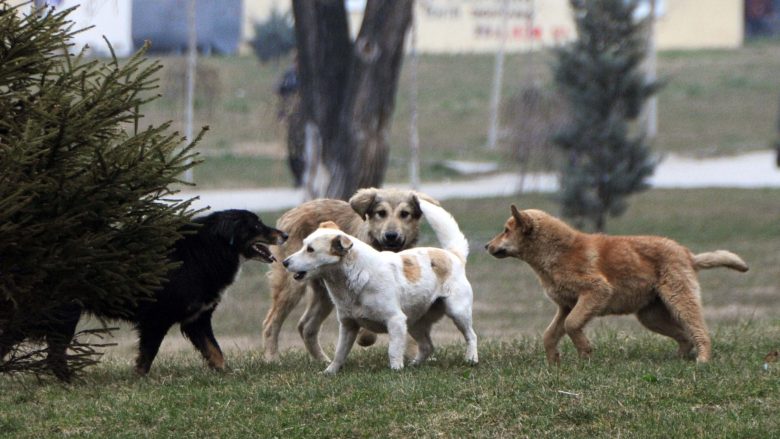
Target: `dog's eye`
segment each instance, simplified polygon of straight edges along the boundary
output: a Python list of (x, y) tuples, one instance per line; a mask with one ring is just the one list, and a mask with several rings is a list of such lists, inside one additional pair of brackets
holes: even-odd
[(411, 214), (407, 211), (401, 211), (400, 214), (400, 218), (405, 219), (409, 217), (410, 215)]
[(314, 251), (313, 247), (309, 246), (308, 245), (306, 251), (310, 253), (314, 252)]
[(387, 212), (383, 210), (378, 210), (380, 211), (376, 211), (376, 216), (379, 218), (384, 218), (387, 216)]

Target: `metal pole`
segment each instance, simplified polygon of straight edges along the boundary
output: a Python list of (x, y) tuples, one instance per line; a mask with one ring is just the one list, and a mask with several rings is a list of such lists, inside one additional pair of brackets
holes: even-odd
[[(656, 16), (656, 0), (650, 0), (650, 14), (647, 71), (647, 78), (648, 82), (655, 82), (657, 79), (657, 56), (655, 28)], [(658, 128), (658, 107), (657, 94), (654, 93), (649, 99), (647, 104), (646, 125), (646, 135), (648, 139), (653, 140), (657, 136)]]
[(420, 186), (420, 177), (419, 173), (420, 163), (420, 151), (418, 127), (418, 72), (419, 58), (417, 48), (417, 23), (416, 14), (413, 9), (411, 28), (411, 73), (410, 96), (410, 111), (411, 115), (410, 124), (410, 162), (409, 169), (411, 188), (417, 190)]
[[(194, 102), (196, 69), (197, 63), (197, 41), (196, 18), (196, 0), (189, 0), (187, 7), (187, 16), (188, 36), (186, 72), (186, 87), (185, 122), (185, 136), (188, 142), (192, 142), (193, 136)], [(185, 170), (184, 180), (189, 183), (193, 183), (193, 175), (192, 168)]]
[(495, 149), (497, 145), (498, 135), (498, 115), (501, 97), (501, 92), (503, 76), (505, 48), (508, 31), (508, 18), (509, 0), (503, 0), (502, 7), (502, 19), (500, 43), (499, 48), (496, 54), (490, 109), (489, 123), (487, 145), (488, 149)]

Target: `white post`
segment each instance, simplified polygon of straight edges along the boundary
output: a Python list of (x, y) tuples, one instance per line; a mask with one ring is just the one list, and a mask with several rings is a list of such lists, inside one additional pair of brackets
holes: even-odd
[(509, 0), (502, 0), (502, 19), (500, 43), (496, 56), (491, 97), (489, 123), (487, 139), (487, 147), (490, 149), (496, 149), (498, 138), (498, 116), (501, 97), (501, 92), (503, 76), (505, 48), (508, 31)]
[(409, 166), (410, 182), (412, 189), (418, 190), (420, 186), (420, 151), (418, 127), (418, 72), (419, 58), (417, 48), (417, 23), (416, 14), (413, 9), (411, 28), (411, 72), (410, 95), (410, 162)]
[[(185, 115), (185, 136), (188, 142), (192, 142), (193, 138), (194, 100), (195, 86), (195, 82), (197, 59), (197, 41), (196, 18), (196, 0), (189, 0), (187, 7), (188, 45), (186, 71), (186, 92)], [(192, 168), (185, 170), (184, 181), (193, 183), (193, 175)]]
[[(657, 79), (657, 57), (655, 28), (656, 16), (656, 0), (650, 0), (650, 14), (648, 50), (647, 69), (647, 80), (654, 83)], [(652, 140), (656, 138), (658, 130), (658, 107), (657, 94), (653, 94), (649, 99), (647, 103), (646, 114), (646, 122), (645, 133), (648, 139)]]

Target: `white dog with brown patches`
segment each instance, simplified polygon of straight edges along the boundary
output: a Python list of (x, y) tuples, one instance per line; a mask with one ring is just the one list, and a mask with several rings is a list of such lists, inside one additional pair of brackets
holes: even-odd
[(478, 363), (477, 338), (472, 326), (472, 310), (473, 292), (465, 273), (468, 243), (453, 217), (440, 207), (421, 199), (419, 203), (425, 217), (432, 227), (444, 249), (417, 247), (397, 253), (376, 250), (369, 245), (343, 232), (332, 222), (322, 223), (319, 228), (304, 239), (302, 248), (284, 260), (283, 265), (298, 280), (322, 278), (335, 305), (340, 325), (336, 354), (324, 373), (335, 374), (341, 368), (356, 338), (360, 327), (389, 335), (389, 355), (390, 367), (395, 370), (402, 369), (407, 331), (418, 344), (418, 352), (412, 364), (418, 364), (428, 358), (433, 351), (430, 335), (431, 326), (445, 314), (451, 318), (466, 340), (466, 361)]

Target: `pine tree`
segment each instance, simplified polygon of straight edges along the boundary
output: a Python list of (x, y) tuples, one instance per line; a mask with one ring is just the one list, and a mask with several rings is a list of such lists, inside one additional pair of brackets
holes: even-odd
[(653, 173), (658, 160), (651, 152), (649, 145), (636, 122), (646, 99), (658, 90), (660, 84), (648, 82), (640, 66), (646, 54), (645, 31), (648, 19), (637, 21), (635, 17), (636, 1), (616, 0), (570, 0), (579, 37), (574, 42), (556, 51), (554, 70), (555, 82), (570, 105), (571, 120), (555, 138), (555, 143), (565, 154), (560, 176), (561, 187), (560, 197), (563, 215), (574, 220), (580, 227), (589, 221), (599, 232), (605, 228), (607, 215), (618, 216), (626, 210), (628, 195), (648, 188), (647, 179)]
[[(115, 57), (107, 61), (85, 59), (82, 53), (72, 53), (73, 24), (66, 19), (70, 11), (43, 10), (28, 15), (4, 2), (0, 6), (0, 176), (0, 372), (42, 371), (44, 350), (21, 343), (21, 338), (36, 337), (57, 324), (63, 310), (74, 305), (104, 315), (126, 316), (129, 305), (148, 298), (171, 266), (166, 256), (174, 241), (180, 237), (177, 230), (191, 218), (190, 201), (176, 200), (171, 186), (191, 164), (193, 142), (185, 146), (185, 139), (169, 130), (169, 124), (141, 129), (139, 108), (155, 97), (156, 74), (162, 66), (144, 59), (143, 50), (121, 64)], [(77, 370), (97, 360), (99, 345), (75, 340), (67, 360), (70, 370)]]

